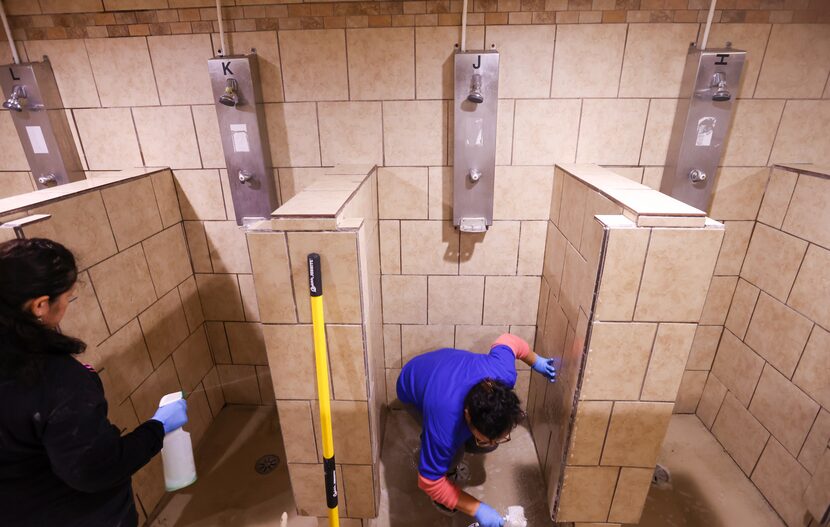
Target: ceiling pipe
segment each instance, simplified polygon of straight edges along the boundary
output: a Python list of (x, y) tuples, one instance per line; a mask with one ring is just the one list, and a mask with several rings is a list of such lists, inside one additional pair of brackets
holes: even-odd
[(0, 0), (0, 19), (2, 19), (2, 24), (5, 32), (8, 38), (9, 44), (14, 62), (16, 64), (20, 64), (20, 59), (17, 50), (8, 22), (3, 5), (2, 0)]

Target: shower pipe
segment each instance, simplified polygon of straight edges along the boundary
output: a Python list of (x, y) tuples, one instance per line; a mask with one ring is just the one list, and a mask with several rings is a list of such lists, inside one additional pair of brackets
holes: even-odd
[(466, 52), (466, 37), (467, 15), (467, 0), (463, 0), (462, 17), (462, 23), (461, 46), (461, 52)]
[(701, 51), (705, 50), (707, 46), (710, 31), (713, 20), (717, 0), (711, 0), (707, 21), (704, 32), (703, 37), (701, 44)]
[(20, 64), (20, 59), (11, 32), (3, 5), (2, 0), (0, 0), (0, 19), (2, 19), (3, 27), (8, 38), (11, 51), (13, 58), (15, 64)]
[(216, 4), (217, 14), (219, 29), (220, 43), (221, 47), (220, 52), (220, 56), (227, 56), (226, 45), (224, 28), (221, 7), (221, 0), (216, 0)]

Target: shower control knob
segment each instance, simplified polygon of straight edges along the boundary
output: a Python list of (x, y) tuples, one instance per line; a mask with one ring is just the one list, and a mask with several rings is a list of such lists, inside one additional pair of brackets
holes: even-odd
[(38, 183), (43, 186), (56, 185), (58, 181), (54, 173), (50, 173), (45, 175), (38, 177)]
[(699, 169), (692, 169), (689, 174), (689, 178), (690, 178), (692, 182), (696, 183), (705, 181), (707, 178), (707, 174), (703, 171)]
[(474, 182), (476, 182), (481, 178), (482, 174), (480, 170), (476, 169), (471, 169), (469, 175), (470, 179)]
[(240, 170), (238, 176), (239, 181), (243, 184), (247, 183), (251, 180), (253, 179), (253, 174), (245, 170)]

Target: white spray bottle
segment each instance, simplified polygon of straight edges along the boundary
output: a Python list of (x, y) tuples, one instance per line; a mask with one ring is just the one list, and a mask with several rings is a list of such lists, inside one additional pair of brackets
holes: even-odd
[[(188, 486), (196, 481), (197, 477), (190, 434), (181, 427), (165, 435), (163, 442), (162, 457), (166, 490), (172, 492)], [(165, 395), (160, 401), (159, 408), (182, 398), (184, 394), (180, 391)]]

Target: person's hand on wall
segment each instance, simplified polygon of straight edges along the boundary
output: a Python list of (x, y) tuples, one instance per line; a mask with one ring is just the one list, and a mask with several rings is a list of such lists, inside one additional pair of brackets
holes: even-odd
[(187, 409), (187, 404), (185, 399), (180, 399), (158, 408), (152, 419), (161, 422), (164, 428), (165, 435), (181, 427), (188, 422)]
[(532, 369), (547, 378), (551, 382), (555, 382), (557, 371), (555, 365), (555, 358), (546, 358), (538, 355), (535, 362), (532, 366)]
[(480, 526), (481, 527), (503, 527), (505, 520), (497, 511), (485, 503), (481, 502), (474, 516)]

